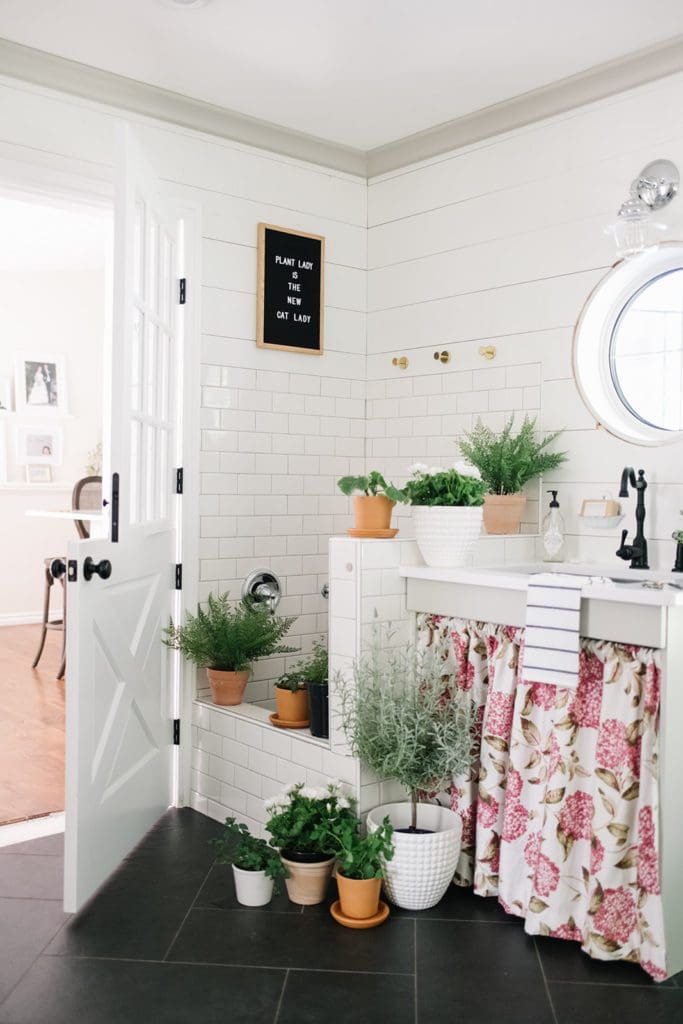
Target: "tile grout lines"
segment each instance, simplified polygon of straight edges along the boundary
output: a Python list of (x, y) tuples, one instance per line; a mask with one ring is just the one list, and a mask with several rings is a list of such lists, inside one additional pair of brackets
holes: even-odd
[(169, 945), (162, 960), (166, 961), (168, 956), (191, 912), (215, 864), (215, 858), (210, 865), (195, 895)]
[(285, 976), (282, 985), (280, 994), (274, 1017), (273, 1024), (278, 1024), (281, 1010), (283, 1003), (285, 991), (290, 973), (290, 969), (286, 969)]
[(418, 978), (417, 961), (418, 957), (417, 950), (417, 930), (418, 922), (417, 918), (414, 918), (414, 960), (413, 964), (414, 968), (414, 1018), (415, 1024), (418, 1024)]
[(535, 938), (532, 938), (533, 943), (546, 994), (554, 1023), (555, 1024), (559, 1024), (553, 1001), (551, 996), (548, 982), (545, 973), (538, 945)]

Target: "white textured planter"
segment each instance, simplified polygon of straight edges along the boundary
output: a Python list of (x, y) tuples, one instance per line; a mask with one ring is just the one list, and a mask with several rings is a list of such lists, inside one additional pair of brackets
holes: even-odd
[(483, 513), (482, 507), (416, 506), (411, 507), (415, 526), (416, 540), (423, 558), (428, 566), (439, 567), (454, 567), (464, 565), (473, 550), (477, 540), (481, 534)]
[(265, 871), (248, 871), (232, 865), (235, 884), (237, 901), (242, 905), (250, 907), (263, 906), (271, 902), (274, 884), (272, 879), (266, 876)]
[[(394, 857), (384, 865), (384, 887), (390, 900), (401, 908), (412, 910), (424, 910), (436, 905), (443, 897), (453, 879), (461, 848), (462, 823), (459, 814), (438, 805), (418, 804), (417, 827), (432, 830), (431, 834), (412, 834), (393, 831)], [(375, 832), (387, 814), (395, 829), (409, 827), (411, 822), (411, 804), (406, 802), (378, 806), (369, 813), (367, 819), (367, 832)]]

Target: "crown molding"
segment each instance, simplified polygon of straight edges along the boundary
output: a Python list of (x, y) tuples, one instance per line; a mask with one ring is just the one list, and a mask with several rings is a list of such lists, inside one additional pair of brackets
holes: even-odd
[(363, 151), (330, 142), (180, 94), (0, 38), (0, 73), (6, 76), (205, 133), (361, 177), (367, 177), (366, 158)]
[(388, 144), (370, 150), (367, 154), (367, 174), (371, 177), (399, 170), (411, 164), (438, 156), (442, 154), (568, 111), (670, 75), (683, 71), (683, 35), (633, 53), (477, 111)]
[(346, 173), (367, 178), (398, 171), (410, 165), (568, 111), (676, 73), (683, 71), (683, 35), (475, 112), (365, 152), (272, 124), (231, 110), (0, 38), (0, 74), (131, 112)]

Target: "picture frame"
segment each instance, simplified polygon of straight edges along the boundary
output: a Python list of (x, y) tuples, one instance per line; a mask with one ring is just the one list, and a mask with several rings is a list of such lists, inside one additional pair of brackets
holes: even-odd
[(47, 464), (30, 464), (26, 466), (26, 482), (30, 484), (43, 484), (52, 482), (52, 472), (51, 465)]
[(325, 266), (325, 236), (266, 223), (259, 221), (257, 231), (257, 308), (256, 343), (259, 348), (322, 356), (324, 351), (324, 329), (325, 309), (324, 288)]
[(35, 353), (18, 353), (15, 358), (15, 399), (17, 412), (37, 416), (62, 416), (68, 413), (67, 401), (65, 359), (63, 355)]
[(62, 461), (62, 449), (63, 437), (61, 427), (51, 425), (46, 423), (29, 425), (21, 424), (17, 426), (16, 449), (16, 460), (21, 465), (59, 465)]
[(5, 423), (0, 420), (0, 484), (3, 484), (7, 482), (7, 449), (6, 442)]
[(0, 414), (4, 414), (12, 412), (12, 397), (11, 378), (7, 376), (0, 376)]

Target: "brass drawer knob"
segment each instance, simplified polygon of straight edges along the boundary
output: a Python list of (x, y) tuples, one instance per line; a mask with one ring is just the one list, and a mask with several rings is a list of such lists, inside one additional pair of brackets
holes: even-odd
[(398, 367), (402, 370), (406, 370), (409, 365), (409, 359), (405, 356), (400, 357), (394, 357), (392, 360), (392, 365)]

